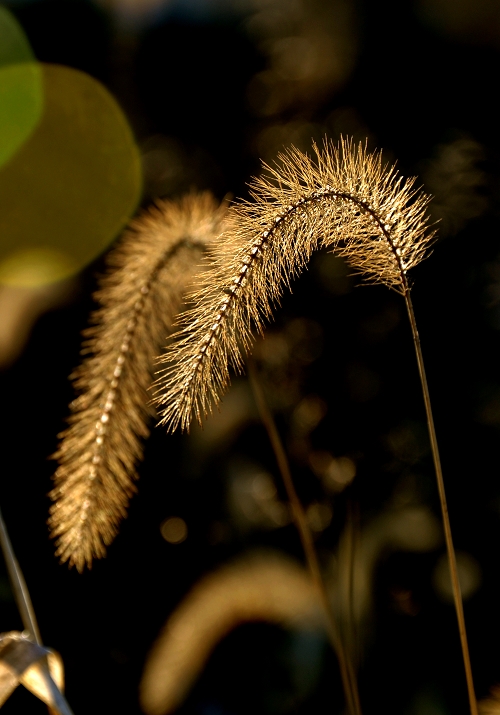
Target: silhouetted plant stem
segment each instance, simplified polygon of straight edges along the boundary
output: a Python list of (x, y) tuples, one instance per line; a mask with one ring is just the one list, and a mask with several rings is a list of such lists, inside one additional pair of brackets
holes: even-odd
[(351, 715), (361, 715), (360, 702), (354, 670), (339, 636), (337, 625), (331, 608), (313, 540), (304, 509), (295, 489), (287, 457), (273, 417), (265, 398), (253, 359), (248, 356), (247, 361), (249, 379), (259, 413), (269, 438), (287, 494), (292, 511), (294, 521), (298, 531), (310, 573), (319, 595), (324, 609), (329, 639), (338, 659), (341, 677), (348, 708)]
[(413, 337), (425, 405), (430, 442), (436, 475), (449, 563), (454, 603), (457, 617), (468, 691), (471, 715), (478, 715), (478, 710), (473, 681), (466, 630), (462, 599), (457, 567), (456, 558), (453, 542), (439, 452), (435, 429), (431, 404), (419, 335), (415, 319), (409, 288), (407, 286), (404, 295)]
[(36, 618), (26, 583), (18, 562), (15, 556), (13, 549), (2, 514), (0, 509), (0, 542), (4, 558), (6, 564), (16, 603), (19, 612), (22, 620), (24, 629), (29, 633), (31, 637), (38, 645), (42, 645), (41, 638)]

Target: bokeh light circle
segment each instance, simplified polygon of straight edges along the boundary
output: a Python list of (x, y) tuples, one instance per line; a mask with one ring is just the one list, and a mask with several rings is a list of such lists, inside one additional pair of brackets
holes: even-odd
[[(65, 66), (32, 64), (41, 71), (44, 104), (43, 115), (32, 135), (0, 171), (0, 193), (2, 208), (0, 215), (0, 281), (16, 283), (16, 274), (23, 275), (19, 262), (24, 254), (33, 263), (33, 256), (42, 255), (45, 270), (39, 271), (40, 280), (50, 282), (68, 277), (85, 266), (105, 249), (133, 214), (141, 195), (141, 174), (139, 153), (127, 121), (117, 102), (102, 84), (85, 73)], [(54, 259), (53, 272), (47, 268), (47, 260), (52, 255)], [(15, 265), (15, 270), (9, 273), (8, 265)]]
[(160, 527), (160, 530), (163, 537), (168, 543), (175, 544), (180, 544), (186, 540), (188, 533), (188, 529), (185, 521), (179, 517), (169, 517), (163, 521)]

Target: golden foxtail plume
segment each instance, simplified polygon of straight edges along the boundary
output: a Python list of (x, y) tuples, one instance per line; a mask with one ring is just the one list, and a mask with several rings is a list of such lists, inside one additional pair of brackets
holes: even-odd
[(429, 229), (425, 208), (430, 198), (414, 189), (414, 179), (404, 181), (393, 168), (383, 165), (381, 152), (370, 153), (362, 146), (343, 139), (338, 147), (326, 140), (322, 151), (316, 147), (317, 162), (293, 148), (280, 157), (281, 164), (273, 168), (266, 166), (267, 174), (255, 180), (251, 186), (252, 202), (241, 202), (233, 207), (227, 227), (214, 244), (212, 269), (200, 278), (194, 298), (195, 306), (181, 316), (181, 331), (160, 361), (166, 365), (157, 381), (156, 404), (161, 407), (161, 422), (171, 430), (188, 428), (193, 415), (200, 421), (220, 399), (229, 382), (229, 365), (241, 372), (243, 351), (248, 351), (253, 343), (252, 327), (262, 332), (264, 322), (271, 317), (272, 308), (290, 282), (305, 266), (314, 250), (325, 247), (332, 249), (369, 282), (383, 283), (405, 295), (408, 290), (406, 272), (424, 258), (434, 234)]
[(54, 477), (55, 486), (51, 493), (53, 501), (49, 523), (57, 545), (57, 555), (80, 571), (96, 557), (102, 557), (117, 531), (118, 524), (125, 515), (128, 502), (135, 489), (135, 466), (142, 457), (142, 440), (150, 434), (147, 425), (149, 395), (146, 391), (150, 384), (154, 360), (182, 303), (182, 295), (200, 263), (201, 256), (220, 228), (225, 209), (219, 206), (209, 194), (187, 196), (179, 202), (159, 202), (133, 222), (116, 249), (108, 257), (108, 272), (95, 296), (100, 306), (92, 315), (92, 326), (85, 331), (86, 340), (82, 354), (87, 356), (71, 377), (79, 394), (71, 405), (70, 426), (60, 435), (61, 441), (55, 457), (60, 463)]
[(348, 264), (369, 282), (384, 284), (400, 293), (405, 300), (415, 348), (437, 481), (466, 678), (471, 715), (478, 715), (458, 575), (438, 446), (423, 358), (406, 272), (418, 264), (427, 254), (435, 232), (429, 231), (426, 210), (429, 197), (414, 189), (414, 179), (404, 181), (392, 167), (383, 166), (381, 153), (368, 153), (365, 147), (343, 139), (337, 147), (325, 139), (323, 152), (316, 147), (316, 162), (293, 148), (280, 157), (281, 165), (274, 168), (267, 167), (267, 175), (254, 181), (252, 188), (253, 203), (241, 202), (232, 210), (231, 219), (215, 244), (211, 272), (199, 278), (194, 307), (182, 315), (177, 339), (161, 360), (166, 364), (156, 383), (161, 422), (171, 430), (189, 427), (193, 415), (200, 421), (220, 399), (229, 382), (229, 369), (242, 370), (242, 352), (249, 352), (253, 341), (252, 328), (262, 332), (264, 321), (271, 317), (273, 307), (292, 278), (299, 273), (317, 248), (329, 248), (345, 258)]

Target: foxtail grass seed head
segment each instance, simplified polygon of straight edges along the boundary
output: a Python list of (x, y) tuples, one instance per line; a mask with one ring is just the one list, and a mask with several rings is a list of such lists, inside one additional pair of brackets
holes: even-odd
[(92, 326), (86, 330), (82, 354), (87, 357), (71, 376), (78, 395), (70, 406), (69, 427), (60, 435), (61, 441), (54, 457), (59, 463), (51, 496), (53, 502), (49, 524), (57, 546), (57, 555), (80, 571), (96, 557), (102, 557), (116, 534), (119, 522), (125, 517), (129, 499), (135, 490), (136, 465), (142, 457), (142, 440), (148, 436), (148, 393), (155, 357), (159, 351), (182, 304), (182, 297), (187, 285), (199, 268), (204, 252), (219, 230), (225, 210), (207, 193), (198, 195), (192, 194), (177, 202), (160, 201), (132, 223), (119, 244), (108, 256), (108, 270), (95, 297), (100, 306), (92, 315)]
[(171, 431), (177, 428), (188, 429), (193, 415), (200, 422), (220, 400), (230, 381), (230, 367), (241, 373), (244, 353), (251, 350), (254, 329), (261, 334), (284, 290), (306, 265), (315, 249), (327, 248), (344, 257), (348, 264), (369, 283), (382, 283), (402, 294), (408, 292), (407, 271), (425, 258), (434, 235), (429, 229), (426, 209), (430, 198), (414, 188), (415, 179), (404, 180), (394, 168), (383, 164), (381, 152), (369, 153), (365, 147), (344, 139), (337, 146), (326, 139), (321, 149), (315, 145), (316, 160), (291, 147), (274, 167), (264, 166), (265, 174), (251, 183), (252, 202), (241, 201), (232, 208), (225, 229), (213, 244), (211, 270), (200, 276), (192, 299), (195, 305), (180, 316), (180, 330), (160, 361), (163, 367), (155, 384), (161, 423)]

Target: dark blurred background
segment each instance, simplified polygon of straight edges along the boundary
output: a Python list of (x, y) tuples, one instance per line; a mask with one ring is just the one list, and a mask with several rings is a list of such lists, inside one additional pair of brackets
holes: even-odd
[[(38, 61), (80, 69), (104, 84), (123, 108), (139, 146), (143, 171), (143, 206), (158, 196), (176, 197), (194, 188), (246, 198), (247, 180), (289, 144), (310, 151), (312, 139), (349, 135), (378, 149), (406, 175), (416, 175), (434, 198), (430, 211), (440, 230), (432, 256), (413, 272), (413, 298), (428, 372), (456, 546), (459, 551), (472, 662), (478, 696), (483, 697), (500, 678), (499, 556), (500, 530), (499, 432), (500, 428), (500, 140), (497, 89), (500, 60), (500, 3), (496, 0), (414, 0), (405, 3), (359, 0), (35, 0), (4, 3), (23, 27)], [(449, 596), (438, 525), (439, 509), (416, 364), (402, 298), (383, 287), (360, 287), (340, 260), (319, 253), (288, 295), (256, 354), (326, 571), (331, 567), (347, 522), (371, 554), (369, 597), (358, 636), (360, 652), (359, 682), (364, 714), (442, 715), (467, 713), (468, 706), (455, 615)], [(254, 548), (268, 547), (302, 559), (299, 540), (288, 517), (274, 460), (243, 377), (236, 379), (218, 417), (186, 438), (153, 430), (140, 471), (139, 491), (107, 557), (82, 576), (56, 563), (46, 526), (53, 453), (73, 395), (68, 376), (78, 362), (80, 343), (103, 262), (101, 256), (81, 273), (57, 305), (37, 319), (21, 354), (0, 372), (3, 461), (0, 503), (37, 612), (44, 642), (62, 653), (67, 675), (67, 697), (75, 712), (139, 714), (138, 685), (146, 655), (166, 617), (202, 575)], [(203, 715), (342, 713), (343, 700), (335, 659), (321, 638), (309, 645), (294, 632), (269, 624), (242, 625), (219, 644), (179, 713)], [(0, 631), (22, 628), (3, 565), (0, 569)], [(5, 706), (5, 713), (41, 713), (44, 707), (20, 689)], [(171, 516), (182, 520), (186, 531), (179, 544), (164, 525)], [(377, 529), (399, 530), (396, 537), (379, 539)]]

